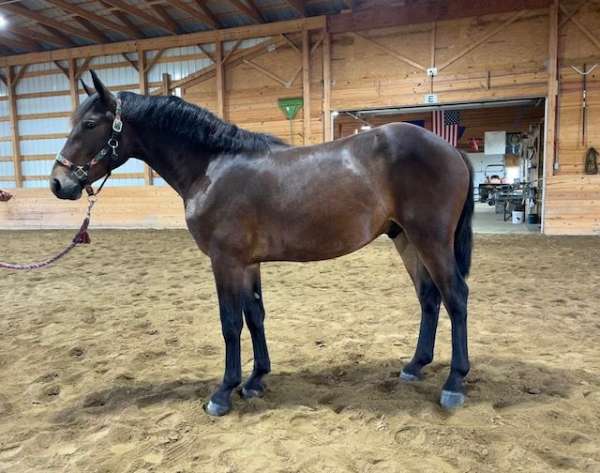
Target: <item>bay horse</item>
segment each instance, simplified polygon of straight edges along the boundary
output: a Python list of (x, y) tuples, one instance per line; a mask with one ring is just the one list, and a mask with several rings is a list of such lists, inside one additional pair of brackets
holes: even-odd
[(271, 371), (264, 326), (265, 313), (261, 288), (260, 267), (262, 262), (279, 261), (307, 262), (335, 258), (358, 250), (385, 233), (393, 241), (413, 281), (421, 307), (420, 331), (414, 356), (401, 372), (402, 380), (415, 381), (422, 377), (422, 369), (432, 361), (440, 303), (444, 303), (451, 321), (452, 351), (451, 368), (439, 401), (446, 410), (462, 406), (465, 399), (463, 381), (469, 370), (467, 339), (467, 310), (468, 288), (465, 279), (470, 268), (472, 247), (473, 173), (467, 157), (444, 140), (423, 128), (403, 123), (388, 124), (357, 135), (314, 146), (291, 147), (273, 136), (246, 131), (174, 96), (142, 96), (128, 91), (113, 95), (92, 70), (94, 92), (83, 82), (88, 97), (72, 115), (72, 129), (52, 169), (50, 190), (60, 199), (79, 199), (85, 187), (107, 175), (132, 157), (145, 161), (183, 198), (187, 226), (200, 250), (210, 257), (215, 280), (225, 349), (225, 372), (222, 382), (204, 407), (207, 414), (219, 416), (231, 411), (231, 394), (242, 382), (240, 342), (244, 316), (251, 335), (254, 358), (253, 371), (239, 392), (245, 398), (264, 395), (263, 377)]

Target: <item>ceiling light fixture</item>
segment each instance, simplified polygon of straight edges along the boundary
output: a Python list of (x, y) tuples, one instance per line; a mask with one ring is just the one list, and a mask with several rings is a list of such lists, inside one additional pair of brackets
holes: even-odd
[(0, 29), (5, 28), (3, 27), (7, 26), (8, 22), (5, 17), (1, 14), (0, 15)]

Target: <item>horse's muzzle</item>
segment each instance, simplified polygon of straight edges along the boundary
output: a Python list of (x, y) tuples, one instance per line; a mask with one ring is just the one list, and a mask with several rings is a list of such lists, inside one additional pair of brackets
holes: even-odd
[(58, 177), (50, 177), (50, 188), (54, 195), (60, 199), (77, 200), (81, 197), (82, 193), (82, 187), (80, 183), (68, 177), (64, 176)]

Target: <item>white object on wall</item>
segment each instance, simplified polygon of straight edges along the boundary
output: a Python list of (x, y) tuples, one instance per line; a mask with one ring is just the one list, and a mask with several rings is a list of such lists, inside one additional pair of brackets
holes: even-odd
[(506, 150), (506, 131), (491, 131), (485, 132), (484, 139), (484, 150), (486, 155), (494, 155), (505, 154)]

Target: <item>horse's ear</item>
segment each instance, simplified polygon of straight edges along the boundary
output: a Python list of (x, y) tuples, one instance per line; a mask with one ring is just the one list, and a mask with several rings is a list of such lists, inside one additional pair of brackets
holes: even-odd
[(87, 86), (87, 84), (82, 80), (84, 79), (80, 79), (80, 81), (84, 90), (88, 96), (88, 97), (93, 95), (93, 90)]
[(114, 96), (109, 90), (101, 81), (93, 70), (90, 70), (94, 86), (101, 100), (108, 109), (112, 111), (116, 110), (116, 101)]

